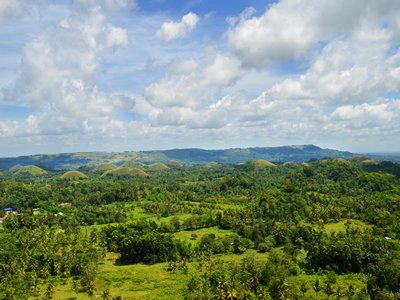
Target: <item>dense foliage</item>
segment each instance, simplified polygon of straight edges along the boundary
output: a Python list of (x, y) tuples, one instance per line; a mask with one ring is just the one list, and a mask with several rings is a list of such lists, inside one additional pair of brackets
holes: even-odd
[[(96, 289), (96, 275), (102, 259), (111, 253), (118, 253), (117, 265), (144, 263), (150, 265), (168, 262), (170, 271), (183, 271), (187, 278), (187, 287), (181, 296), (191, 299), (307, 298), (321, 295), (359, 299), (398, 299), (400, 295), (400, 165), (388, 162), (367, 164), (355, 160), (323, 159), (300, 164), (259, 165), (253, 161), (241, 165), (219, 164), (185, 167), (175, 163), (172, 167), (151, 171), (146, 177), (115, 175), (102, 177), (102, 173), (90, 166), (80, 168), (89, 178), (59, 178), (64, 173), (48, 169), (46, 174), (34, 175), (6, 172), (0, 177), (0, 217), (5, 217), (0, 227), (0, 298), (19, 299), (32, 295), (43, 295), (51, 299), (53, 287), (71, 280), (78, 290), (93, 295)], [(356, 274), (365, 279), (358, 284), (364, 288), (356, 288), (351, 284), (338, 284), (335, 277)], [(269, 254), (262, 260), (250, 256), (240, 261), (225, 261), (223, 255), (241, 255), (250, 251)], [(178, 238), (185, 232), (191, 238)], [(327, 230), (341, 224), (338, 230)], [(312, 284), (303, 278), (313, 278)], [(225, 234), (215, 234), (216, 230)]]

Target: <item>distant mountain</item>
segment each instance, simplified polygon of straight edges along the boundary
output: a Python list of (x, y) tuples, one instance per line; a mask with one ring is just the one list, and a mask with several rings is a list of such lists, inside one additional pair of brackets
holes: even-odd
[[(148, 164), (161, 163), (168, 164), (171, 160), (179, 162), (185, 165), (204, 164), (211, 162), (216, 162), (237, 164), (246, 162), (250, 160), (256, 160), (260, 159), (275, 162), (301, 162), (308, 161), (313, 158), (319, 159), (324, 157), (349, 158), (355, 155), (353, 153), (330, 149), (323, 149), (314, 145), (298, 145), (296, 146), (266, 147), (244, 148), (237, 148), (221, 150), (187, 149), (178, 149), (158, 151), (118, 152), (107, 153), (107, 152), (68, 153), (58, 154), (45, 154), (4, 158), (0, 158), (0, 170), (7, 170), (16, 165), (24, 166), (38, 164), (54, 169), (76, 169), (80, 166), (85, 165), (91, 165), (95, 166), (106, 163), (111, 163), (117, 166), (121, 166), (125, 161), (133, 161)], [(374, 160), (380, 160), (378, 156), (374, 156)]]

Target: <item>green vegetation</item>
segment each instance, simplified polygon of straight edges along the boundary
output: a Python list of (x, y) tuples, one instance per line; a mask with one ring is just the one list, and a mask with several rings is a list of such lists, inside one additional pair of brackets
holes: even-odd
[(170, 160), (167, 165), (170, 167), (182, 167), (183, 165), (179, 162), (175, 160)]
[[(185, 166), (174, 163), (141, 166), (144, 170), (108, 163), (94, 167), (85, 164), (77, 170), (68, 172), (48, 169), (36, 174), (20, 171), (27, 167), (17, 166), (11, 171), (3, 171), (0, 180), (0, 217), (4, 218), (0, 230), (0, 299), (120, 299), (278, 299), (400, 299), (400, 164), (388, 162), (365, 163), (369, 158), (341, 159), (311, 159), (308, 163), (272, 163), (255, 159), (242, 164), (213, 163), (208, 165)], [(139, 166), (136, 161), (128, 160), (127, 165)]]
[(168, 169), (168, 166), (164, 165), (166, 164), (160, 163), (154, 163), (156, 164), (152, 164), (148, 166), (148, 169), (152, 171), (158, 171)]
[(83, 173), (79, 171), (69, 171), (60, 176), (60, 178), (64, 179), (81, 178), (88, 178), (86, 177), (88, 176)]
[(15, 172), (23, 168), (21, 165), (18, 164), (16, 165), (11, 168), (10, 169), (11, 172)]
[(363, 160), (362, 163), (365, 164), (377, 164), (377, 162), (373, 160), (369, 159), (370, 160)]
[(134, 168), (142, 169), (146, 168), (146, 165), (140, 162), (132, 161), (128, 161), (124, 162), (121, 166), (121, 167), (125, 167)]
[(352, 157), (349, 159), (356, 162), (368, 161), (366, 160), (371, 160), (371, 158), (365, 155), (357, 155)]
[(264, 160), (255, 160), (254, 162), (250, 162), (250, 163), (254, 163), (254, 166), (257, 168), (264, 168), (275, 167), (276, 165), (268, 161)]
[(42, 175), (47, 173), (47, 172), (39, 167), (34, 165), (24, 166), (17, 165), (10, 169), (10, 171), (18, 175), (20, 174), (33, 175)]
[(106, 171), (102, 176), (103, 177), (115, 175), (116, 176), (147, 176), (149, 175), (145, 172), (137, 168), (123, 167), (119, 167), (114, 169)]
[[(299, 146), (267, 147), (245, 148), (240, 148), (221, 150), (185, 149), (177, 149), (161, 151), (121, 152), (106, 153), (102, 152), (75, 153), (53, 154), (44, 154), (18, 157), (14, 158), (0, 158), (0, 170), (7, 170), (18, 164), (25, 166), (39, 163), (53, 169), (76, 169), (84, 165), (88, 165), (97, 166), (104, 163), (111, 163), (118, 166), (130, 161), (147, 165), (159, 162), (167, 164), (171, 161), (176, 161), (184, 165), (206, 164), (210, 162), (226, 163), (237, 164), (260, 159), (275, 162), (285, 162), (289, 161), (298, 162), (304, 162), (313, 158), (320, 159), (326, 157), (349, 158), (355, 155), (353, 153), (329, 149), (322, 149), (313, 145), (303, 145)], [(380, 158), (376, 155), (371, 158), (378, 161), (386, 160), (400, 162), (400, 156), (387, 156)], [(145, 167), (142, 165), (122, 165), (125, 167), (140, 168)]]
[(113, 170), (117, 168), (118, 167), (111, 163), (104, 163), (99, 165), (92, 171), (96, 172), (101, 173), (107, 172), (105, 171)]
[(209, 167), (213, 167), (218, 165), (218, 163), (214, 161), (208, 163), (204, 166)]

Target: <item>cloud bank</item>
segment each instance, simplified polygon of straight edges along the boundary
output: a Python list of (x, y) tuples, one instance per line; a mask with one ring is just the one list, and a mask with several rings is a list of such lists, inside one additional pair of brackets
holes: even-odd
[[(31, 113), (22, 121), (4, 117), (0, 119), (0, 140), (22, 145), (28, 143), (39, 150), (56, 144), (78, 152), (83, 142), (85, 150), (125, 150), (188, 147), (218, 148), (309, 143), (355, 151), (399, 151), (397, 142), (400, 138), (400, 50), (400, 2), (392, 0), (314, 1), (283, 0), (270, 4), (261, 13), (252, 8), (243, 8), (242, 14), (227, 17), (226, 28), (218, 38), (207, 36), (207, 29), (196, 13), (191, 12), (183, 16), (180, 22), (164, 22), (165, 15), (143, 16), (135, 1), (123, 0), (76, 0), (68, 9), (67, 17), (46, 28), (21, 49), (21, 63), (17, 69), (15, 78), (0, 89), (2, 104), (29, 107)], [(6, 21), (11, 14), (10, 2), (0, 7), (0, 17)], [(249, 86), (257, 83), (257, 93), (251, 92)], [(158, 43), (184, 39), (178, 43)], [(203, 23), (213, 22), (212, 16)], [(116, 87), (119, 81), (126, 83)], [(136, 8), (134, 13), (125, 13)]]

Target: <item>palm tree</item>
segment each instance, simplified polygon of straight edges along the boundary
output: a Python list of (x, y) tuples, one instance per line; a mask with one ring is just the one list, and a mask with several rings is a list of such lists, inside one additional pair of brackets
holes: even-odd
[(319, 279), (317, 279), (314, 284), (313, 288), (316, 294), (316, 299), (318, 299), (318, 293), (321, 289), (320, 283)]
[(54, 292), (54, 287), (52, 283), (53, 282), (49, 282), (49, 283), (46, 289), (45, 294), (45, 299), (52, 299)]
[(89, 296), (93, 296), (95, 294), (96, 290), (96, 289), (94, 281), (90, 281), (88, 285), (88, 294)]
[(308, 290), (306, 285), (305, 282), (302, 282), (300, 289), (301, 293), (302, 291), (303, 297), (304, 299), (305, 295), (305, 294), (307, 291)]
[(327, 283), (324, 289), (325, 292), (329, 299), (330, 295), (331, 295), (335, 292), (330, 283), (331, 282), (327, 282)]
[(109, 289), (105, 289), (107, 290), (104, 290), (102, 296), (101, 296), (103, 300), (110, 300), (112, 299), (110, 294), (110, 290)]

